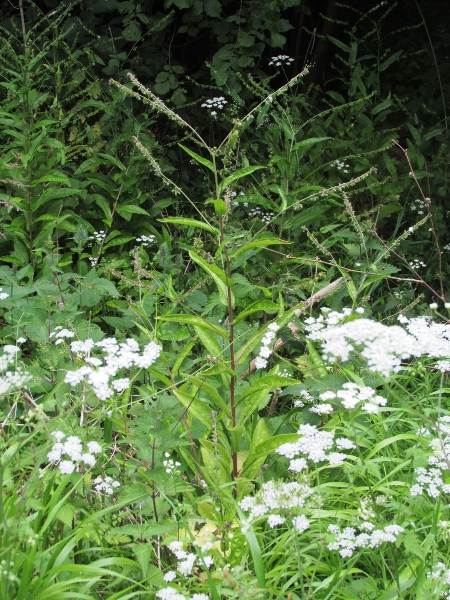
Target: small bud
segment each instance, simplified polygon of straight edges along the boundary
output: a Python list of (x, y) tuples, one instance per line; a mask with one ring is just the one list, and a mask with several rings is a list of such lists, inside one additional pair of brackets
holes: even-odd
[(438, 304), (436, 303), (431, 303), (430, 302), (429, 307), (432, 310), (436, 310), (438, 308)]

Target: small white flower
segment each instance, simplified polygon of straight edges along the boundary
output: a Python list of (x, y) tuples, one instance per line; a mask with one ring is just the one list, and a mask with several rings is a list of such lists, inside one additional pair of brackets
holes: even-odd
[(68, 460), (64, 460), (59, 463), (59, 468), (61, 473), (64, 474), (72, 474), (75, 468), (75, 464), (71, 461)]
[(166, 572), (164, 576), (164, 581), (168, 582), (169, 583), (174, 580), (177, 576), (175, 571), (169, 570), (171, 571)]

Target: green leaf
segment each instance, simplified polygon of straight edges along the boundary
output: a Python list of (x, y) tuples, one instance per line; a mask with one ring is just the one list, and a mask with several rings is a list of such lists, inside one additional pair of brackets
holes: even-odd
[(317, 143), (332, 139), (331, 137), (316, 137), (314, 138), (310, 138), (299, 142), (294, 145), (293, 148), (294, 151), (301, 149), (307, 149)]
[(346, 52), (350, 53), (350, 47), (345, 44), (339, 40), (329, 35), (328, 38), (329, 40), (341, 49), (345, 51)]
[(199, 316), (184, 314), (180, 314), (176, 315), (170, 315), (158, 316), (157, 319), (164, 321), (171, 322), (175, 322), (195, 326), (209, 330), (222, 336), (223, 338), (227, 339), (229, 338), (229, 334), (227, 330), (217, 325), (211, 324), (206, 320)]
[(394, 62), (400, 57), (403, 52), (403, 50), (401, 50), (395, 53), (383, 62), (379, 67), (379, 71), (381, 72), (385, 70)]
[(262, 299), (255, 302), (246, 308), (240, 313), (235, 317), (234, 322), (236, 324), (252, 313), (260, 311), (279, 311), (280, 309), (279, 305), (270, 300), (266, 299)]
[(252, 248), (257, 248), (262, 249), (269, 246), (274, 245), (291, 244), (291, 243), (278, 238), (271, 237), (269, 238), (260, 238), (252, 241), (236, 249), (231, 253), (230, 258), (232, 261), (236, 258), (241, 254)]
[(220, 303), (226, 306), (228, 305), (228, 290), (230, 293), (230, 300), (233, 307), (235, 303), (234, 295), (231, 289), (232, 282), (221, 269), (217, 266), (208, 262), (190, 249), (189, 254), (192, 260), (200, 266), (212, 277), (218, 288)]
[(214, 17), (216, 18), (220, 17), (221, 9), (221, 3), (217, 0), (205, 0), (204, 6), (204, 10), (206, 14), (210, 17)]
[(177, 217), (169, 217), (161, 219), (156, 219), (160, 222), (165, 223), (170, 223), (177, 224), (203, 229), (212, 233), (219, 235), (220, 233), (218, 229), (208, 224), (191, 218)]
[(200, 340), (209, 353), (213, 356), (217, 358), (222, 357), (223, 349), (216, 339), (210, 332), (208, 329), (195, 325), (194, 328)]
[(187, 413), (192, 415), (204, 424), (209, 429), (211, 426), (211, 407), (200, 400), (197, 396), (186, 393), (177, 388), (173, 387), (172, 392), (184, 407)]
[(274, 389), (280, 387), (285, 387), (291, 385), (296, 385), (301, 384), (301, 381), (296, 380), (292, 378), (273, 374), (269, 374), (262, 377), (251, 384), (243, 393), (237, 400), (237, 405), (239, 404), (249, 396), (262, 389)]
[(265, 168), (262, 166), (249, 166), (238, 170), (234, 172), (230, 175), (221, 181), (219, 184), (218, 192), (220, 196), (230, 184), (252, 173), (257, 170)]
[(128, 204), (121, 206), (117, 208), (117, 212), (122, 216), (130, 214), (138, 214), (146, 216), (149, 216), (148, 212), (144, 209), (139, 206)]
[(258, 473), (260, 466), (265, 460), (268, 454), (273, 452), (282, 445), (288, 443), (294, 443), (298, 441), (300, 436), (297, 434), (291, 433), (293, 434), (282, 434), (270, 437), (262, 441), (251, 451), (244, 463), (241, 476), (250, 478), (254, 477)]
[(215, 171), (214, 164), (209, 160), (202, 157), (193, 151), (186, 147), (181, 144), (178, 144), (185, 152), (199, 163), (205, 166), (213, 172)]

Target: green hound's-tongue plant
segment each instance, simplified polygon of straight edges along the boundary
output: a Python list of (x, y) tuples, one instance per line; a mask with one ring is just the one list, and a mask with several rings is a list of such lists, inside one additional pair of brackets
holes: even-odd
[[(276, 99), (300, 81), (307, 71), (305, 70), (279, 89), (271, 93), (241, 119), (234, 120), (230, 131), (217, 147), (211, 147), (196, 130), (130, 74), (129, 78), (135, 90), (111, 80), (111, 84), (126, 94), (145, 103), (180, 126), (188, 139), (202, 149), (202, 155), (179, 143), (180, 148), (208, 174), (211, 196), (202, 207), (193, 201), (189, 193), (165, 174), (156, 159), (137, 137), (133, 138), (136, 145), (149, 162), (155, 174), (178, 196), (182, 195), (198, 214), (199, 219), (180, 216), (158, 219), (163, 224), (185, 227), (208, 236), (208, 252), (191, 244), (182, 244), (181, 249), (188, 253), (190, 263), (199, 266), (214, 286), (210, 294), (218, 307), (222, 306), (225, 319), (207, 318), (191, 309), (181, 312), (182, 305), (170, 285), (166, 293), (172, 304), (164, 314), (158, 315), (157, 322), (175, 323), (193, 328), (197, 341), (209, 355), (209, 360), (191, 372), (182, 372), (183, 363), (191, 353), (192, 341), (187, 345), (171, 368), (167, 365), (168, 375), (159, 369), (150, 368), (152, 375), (168, 386), (184, 408), (186, 426), (191, 430), (198, 420), (204, 432), (200, 438), (202, 465), (197, 464), (197, 456), (181, 451), (193, 470), (215, 488), (226, 488), (234, 480), (233, 495), (242, 495), (249, 487), (245, 482), (256, 478), (268, 454), (281, 445), (297, 439), (296, 433), (269, 434), (267, 422), (259, 413), (269, 402), (272, 392), (301, 383), (289, 376), (280, 374), (278, 365), (261, 374), (274, 350), (278, 351), (284, 345), (283, 336), (275, 340), (277, 330), (288, 325), (294, 337), (300, 332), (292, 320), (295, 315), (299, 316), (313, 302), (334, 291), (336, 283), (330, 283), (308, 302), (286, 310), (281, 293), (276, 302), (272, 291), (257, 287), (251, 302), (246, 301), (241, 283), (243, 278), (238, 271), (246, 257), (272, 248), (278, 253), (289, 243), (267, 231), (270, 219), (258, 232), (245, 235), (234, 235), (229, 223), (232, 212), (233, 189), (251, 176), (256, 190), (260, 184), (259, 175), (268, 168), (263, 164), (250, 165), (245, 158), (237, 165), (240, 138), (261, 110), (268, 112)], [(257, 329), (249, 322), (257, 312), (264, 317), (263, 326)], [(283, 215), (288, 209), (286, 198), (279, 192), (284, 199), (276, 216)], [(309, 145), (305, 139), (305, 148), (322, 140), (316, 137)], [(214, 215), (206, 213), (210, 204), (214, 210)]]

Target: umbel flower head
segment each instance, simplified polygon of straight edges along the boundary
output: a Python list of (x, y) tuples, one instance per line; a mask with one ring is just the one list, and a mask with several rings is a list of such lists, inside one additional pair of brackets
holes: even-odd
[[(138, 342), (131, 338), (120, 344), (115, 338), (107, 338), (95, 343), (91, 338), (84, 341), (75, 341), (71, 343), (71, 351), (80, 357), (84, 357), (86, 365), (74, 371), (70, 371), (66, 374), (65, 382), (73, 386), (85, 381), (92, 387), (96, 397), (102, 400), (108, 399), (116, 392), (120, 393), (131, 385), (129, 378), (125, 377), (112, 380), (123, 369), (130, 369), (134, 367), (147, 369), (157, 360), (163, 347), (152, 341), (146, 345), (141, 354)], [(104, 356), (91, 356), (91, 351), (99, 349)]]

